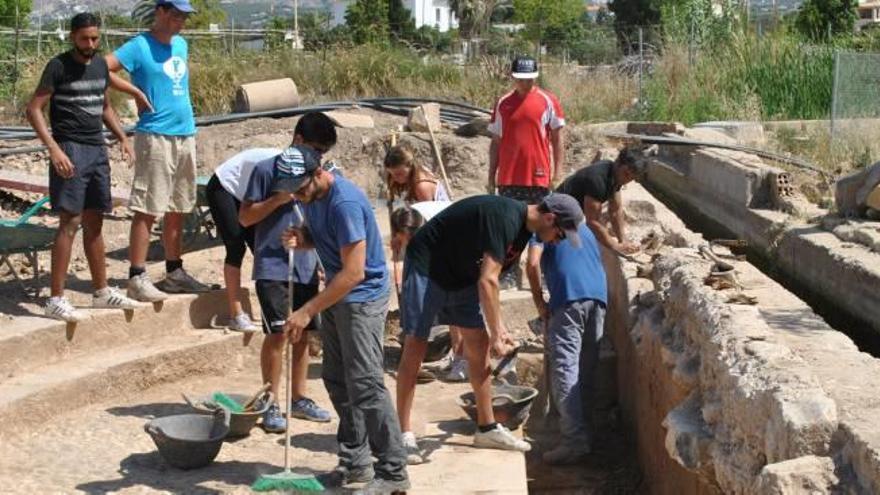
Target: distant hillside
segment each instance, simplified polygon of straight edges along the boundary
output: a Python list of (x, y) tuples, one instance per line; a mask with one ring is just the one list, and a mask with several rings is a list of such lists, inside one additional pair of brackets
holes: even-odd
[[(137, 0), (34, 0), (34, 10), (31, 17), (35, 19), (41, 14), (45, 23), (48, 19), (67, 19), (74, 13), (86, 11), (101, 12), (111, 12), (127, 15)], [(235, 19), (235, 24), (242, 27), (259, 26), (273, 14), (279, 16), (293, 16), (293, 0), (221, 0), (221, 7), (227, 12), (228, 18)], [(330, 0), (299, 0), (299, 7), (305, 11), (317, 9), (330, 11), (332, 3)]]

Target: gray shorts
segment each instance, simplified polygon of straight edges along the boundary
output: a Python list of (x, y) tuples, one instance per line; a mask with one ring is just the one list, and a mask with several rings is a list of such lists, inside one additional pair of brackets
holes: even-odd
[(427, 341), (431, 328), (437, 325), (451, 325), (466, 328), (485, 329), (485, 324), (480, 305), (478, 288), (476, 284), (459, 290), (446, 290), (427, 276), (405, 266), (402, 290), (401, 323), (403, 333)]
[(86, 144), (69, 141), (63, 141), (58, 143), (75, 167), (74, 176), (70, 178), (64, 178), (57, 174), (54, 167), (50, 163), (49, 186), (51, 206), (53, 211), (63, 211), (77, 215), (84, 210), (97, 210), (103, 212), (112, 211), (110, 169), (106, 147), (102, 145)]

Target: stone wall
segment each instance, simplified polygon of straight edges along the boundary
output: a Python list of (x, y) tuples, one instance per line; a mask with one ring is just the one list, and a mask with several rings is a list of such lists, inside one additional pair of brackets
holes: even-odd
[(880, 402), (874, 396), (880, 385), (880, 361), (860, 352), (845, 335), (830, 328), (801, 301), (746, 262), (732, 261), (741, 288), (714, 288), (705, 282), (714, 264), (698, 253), (703, 240), (686, 229), (676, 217), (638, 186), (629, 186), (624, 195), (636, 239), (650, 234), (662, 240), (642, 266), (606, 256), (612, 311), (609, 331), (618, 355), (619, 393), (623, 415), (636, 434), (640, 462), (649, 492), (667, 494), (708, 493), (777, 494), (814, 493), (877, 493), (880, 488)]

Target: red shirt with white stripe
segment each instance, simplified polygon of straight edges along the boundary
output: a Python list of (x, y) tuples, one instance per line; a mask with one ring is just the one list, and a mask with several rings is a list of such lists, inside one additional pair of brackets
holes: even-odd
[(501, 97), (494, 107), (488, 130), (499, 138), (496, 185), (501, 186), (532, 186), (549, 188), (551, 171), (550, 146), (550, 131), (563, 127), (565, 123), (563, 110), (556, 96), (549, 92), (536, 86), (524, 96), (512, 91)]

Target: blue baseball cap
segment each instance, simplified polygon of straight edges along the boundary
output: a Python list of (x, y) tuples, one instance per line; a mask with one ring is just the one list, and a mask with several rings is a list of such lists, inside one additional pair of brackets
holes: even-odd
[(287, 148), (275, 158), (273, 174), (272, 191), (280, 191), (294, 193), (301, 189), (306, 182), (320, 166), (320, 158), (317, 152), (308, 146), (296, 145)]
[(156, 7), (163, 6), (169, 6), (173, 7), (178, 10), (185, 13), (195, 13), (196, 11), (188, 0), (156, 0)]

